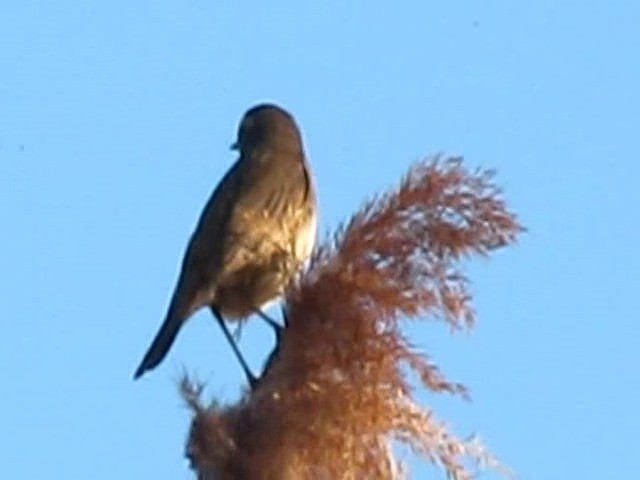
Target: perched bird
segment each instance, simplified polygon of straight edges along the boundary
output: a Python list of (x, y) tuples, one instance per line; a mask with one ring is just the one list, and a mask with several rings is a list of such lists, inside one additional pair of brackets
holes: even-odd
[(317, 205), (313, 179), (305, 155), (301, 134), (294, 119), (287, 111), (273, 104), (262, 104), (247, 110), (239, 126), (236, 143), (231, 148), (239, 150), (239, 158), (223, 178), (206, 205), (185, 253), (179, 278), (163, 324), (134, 375), (135, 379), (158, 365), (166, 355), (185, 321), (200, 308), (209, 307), (223, 331), (251, 384), (255, 383), (255, 379), (231, 335), (224, 320), (242, 320), (255, 312), (276, 326), (261, 310), (282, 294), (285, 287), (311, 254), (315, 242), (317, 229)]

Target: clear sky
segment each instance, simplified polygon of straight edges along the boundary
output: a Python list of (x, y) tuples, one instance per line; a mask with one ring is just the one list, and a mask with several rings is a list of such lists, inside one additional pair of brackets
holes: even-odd
[[(205, 200), (235, 157), (228, 149), (243, 111), (260, 100), (275, 100), (293, 112), (302, 127), (319, 188), (322, 233), (330, 231), (369, 195), (395, 183), (413, 160), (438, 152), (463, 154), (470, 166), (496, 167), (508, 200), (529, 230), (517, 246), (470, 264), (479, 315), (479, 326), (470, 334), (451, 336), (445, 326), (427, 321), (412, 325), (411, 338), (432, 355), (450, 377), (471, 387), (473, 402), (422, 395), (460, 435), (476, 433), (524, 479), (602, 479), (637, 472), (640, 391), (637, 298), (640, 291), (638, 156), (640, 149), (640, 3), (631, 1), (439, 2), (270, 2), (138, 0), (34, 2), (4, 2), (0, 16), (0, 318), (3, 335), (0, 344), (0, 474), (1, 478), (192, 479), (182, 452), (189, 419), (174, 385), (184, 368), (208, 382), (208, 393), (230, 401), (237, 397), (243, 376), (209, 313), (197, 314), (181, 333), (166, 362), (139, 382), (130, 378), (163, 317), (186, 243)], [(243, 330), (242, 347), (256, 369), (270, 347), (271, 332), (257, 321)], [(442, 478), (409, 456), (415, 478)]]

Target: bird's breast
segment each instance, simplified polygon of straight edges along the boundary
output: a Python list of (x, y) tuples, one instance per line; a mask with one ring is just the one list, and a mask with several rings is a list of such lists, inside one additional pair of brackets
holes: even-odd
[(309, 218), (305, 220), (302, 224), (294, 242), (294, 255), (299, 262), (302, 263), (306, 261), (310, 256), (315, 245), (317, 233), (317, 215), (313, 211)]

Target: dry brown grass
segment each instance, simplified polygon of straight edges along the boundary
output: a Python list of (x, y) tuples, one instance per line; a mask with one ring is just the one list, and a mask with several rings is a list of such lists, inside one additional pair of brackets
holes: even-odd
[(399, 479), (406, 473), (394, 455), (392, 441), (400, 441), (431, 462), (441, 465), (454, 479), (470, 478), (472, 462), (493, 461), (476, 441), (463, 440), (450, 432), (427, 408), (418, 404), (407, 376), (407, 368), (416, 372), (428, 390), (466, 396), (465, 386), (449, 381), (425, 356), (415, 351), (400, 329), (400, 321), (408, 318), (436, 316), (456, 329), (471, 327), (475, 321), (467, 279), (460, 270), (459, 260), (474, 254), (483, 255), (514, 242), (522, 229), (513, 213), (507, 209), (490, 171), (468, 171), (459, 159), (438, 159), (416, 163), (395, 190), (370, 201), (328, 241), (318, 249), (309, 267), (289, 290), (286, 298), (290, 323), (269, 362), (259, 385), (234, 405), (222, 407), (216, 404), (206, 407), (201, 404), (199, 387), (185, 378), (181, 390), (194, 415), (186, 452), (200, 479)]

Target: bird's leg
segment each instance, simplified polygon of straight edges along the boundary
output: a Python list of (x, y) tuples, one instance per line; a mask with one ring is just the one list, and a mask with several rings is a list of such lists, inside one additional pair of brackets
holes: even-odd
[(240, 351), (219, 311), (215, 307), (211, 307), (212, 312), (223, 332), (242, 368), (252, 389), (257, 385), (258, 379), (254, 376)]
[(239, 343), (241, 339), (242, 330), (243, 324), (243, 322), (238, 322), (233, 332), (232, 331), (232, 335), (236, 343)]
[(280, 335), (283, 328), (283, 327), (267, 315), (261, 310), (259, 308), (255, 308), (254, 311), (257, 315), (261, 317), (267, 324), (273, 328), (277, 339)]
[(275, 337), (275, 344), (263, 366), (262, 372), (260, 376), (260, 379), (264, 378), (268, 373), (279, 354), (281, 346), (282, 335), (284, 328), (277, 323), (275, 321), (259, 310), (256, 313), (262, 318), (274, 329)]
[(287, 328), (289, 325), (289, 319), (287, 311), (286, 306), (284, 303), (281, 307), (281, 311), (283, 320), (284, 328)]
[(280, 338), (279, 334), (276, 334), (276, 342), (272, 350), (268, 356), (266, 361), (264, 363), (261, 375), (260, 380), (264, 378), (268, 373), (279, 354), (281, 345), (280, 342)]

